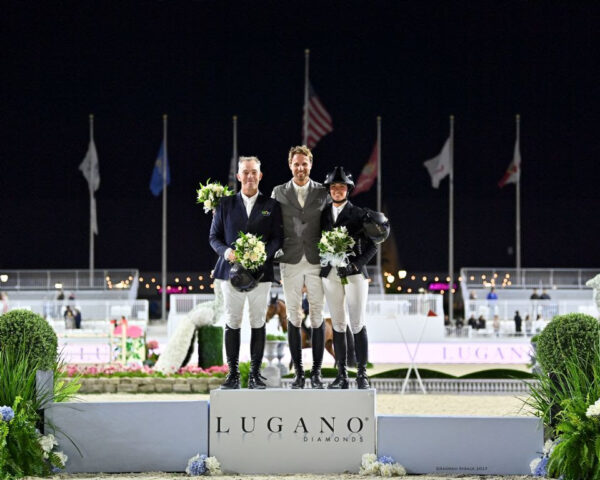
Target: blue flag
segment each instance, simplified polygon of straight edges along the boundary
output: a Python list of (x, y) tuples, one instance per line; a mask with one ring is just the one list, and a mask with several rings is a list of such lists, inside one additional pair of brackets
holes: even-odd
[(153, 171), (150, 183), (150, 188), (154, 196), (158, 196), (161, 192), (163, 187), (163, 161), (166, 162), (166, 184), (169, 185), (170, 183), (170, 171), (167, 157), (165, 154), (164, 141), (163, 139), (157, 158), (155, 162)]

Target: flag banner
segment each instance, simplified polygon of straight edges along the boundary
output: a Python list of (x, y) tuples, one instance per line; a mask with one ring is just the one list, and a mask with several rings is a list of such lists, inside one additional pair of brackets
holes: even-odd
[(165, 155), (164, 141), (162, 141), (160, 149), (157, 158), (155, 162), (150, 183), (150, 188), (154, 196), (158, 196), (161, 192), (163, 188), (163, 161), (166, 162), (166, 184), (169, 185), (171, 179), (170, 174), (170, 170), (167, 155)]
[(378, 156), (378, 143), (376, 142), (373, 149), (372, 153), (368, 161), (363, 168), (354, 188), (350, 196), (354, 196), (360, 193), (368, 191), (371, 188), (377, 177), (377, 172), (378, 164), (377, 166)]
[(238, 163), (237, 159), (233, 156), (232, 156), (230, 164), (230, 167), (228, 183), (229, 187), (235, 192), (237, 192), (237, 180), (236, 176), (238, 168)]
[(95, 197), (92, 196), (92, 200), (91, 215), (92, 230), (95, 235), (98, 235), (97, 213), (96, 210), (96, 202)]
[(311, 84), (309, 84), (309, 92), (308, 105), (304, 105), (303, 120), (303, 130), (304, 128), (306, 116), (308, 112), (307, 133), (302, 137), (306, 139), (306, 146), (312, 149), (322, 137), (333, 131), (332, 118), (323, 105), (313, 89)]
[(445, 143), (439, 155), (423, 163), (431, 177), (432, 187), (437, 189), (442, 179), (449, 175), (451, 166), (450, 161), (450, 138), (448, 138)]
[(86, 180), (91, 191), (96, 191), (99, 189), (100, 181), (98, 157), (94, 141), (91, 139), (89, 145), (88, 150), (83, 160), (79, 166), (79, 170), (81, 170)]
[(501, 188), (508, 183), (518, 183), (520, 179), (521, 167), (521, 160), (519, 142), (518, 137), (515, 144), (513, 159), (507, 170), (504, 175), (498, 183), (498, 186)]

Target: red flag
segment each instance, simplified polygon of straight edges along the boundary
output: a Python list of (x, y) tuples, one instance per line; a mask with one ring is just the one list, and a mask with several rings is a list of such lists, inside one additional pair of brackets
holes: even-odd
[(372, 186), (377, 176), (378, 147), (378, 143), (376, 142), (373, 149), (372, 153), (368, 161), (363, 168), (359, 177), (357, 181), (354, 189), (351, 194), (352, 197), (360, 193), (368, 191)]
[(332, 118), (323, 105), (310, 84), (309, 85), (309, 92), (308, 105), (304, 105), (303, 120), (303, 126), (304, 124), (304, 119), (308, 111), (307, 133), (302, 137), (306, 139), (306, 146), (312, 149), (323, 136), (333, 131)]

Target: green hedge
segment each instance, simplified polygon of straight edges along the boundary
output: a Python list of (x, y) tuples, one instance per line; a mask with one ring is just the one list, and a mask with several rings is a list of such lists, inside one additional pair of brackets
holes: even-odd
[(594, 349), (600, 341), (600, 324), (593, 316), (577, 313), (555, 316), (539, 335), (537, 341), (537, 358), (543, 370), (547, 373), (561, 373), (566, 372), (566, 364), (568, 359), (577, 359), (580, 365), (585, 368), (592, 363), (595, 354)]
[(198, 329), (198, 366), (202, 368), (206, 368), (217, 365), (218, 366), (223, 365), (223, 328), (216, 326), (203, 326)]
[(40, 368), (48, 370), (53, 369), (58, 357), (57, 347), (58, 343), (55, 332), (45, 319), (39, 315), (27, 310), (13, 310), (0, 316), (0, 349), (17, 353), (26, 353), (30, 362), (35, 363), (39, 362)]

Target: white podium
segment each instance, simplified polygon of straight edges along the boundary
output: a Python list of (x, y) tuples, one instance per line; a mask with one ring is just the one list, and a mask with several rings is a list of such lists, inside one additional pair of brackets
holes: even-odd
[(362, 454), (375, 452), (376, 429), (375, 390), (269, 390), (242, 390), (212, 390), (210, 400), (210, 455), (218, 458), (224, 473), (259, 474), (328, 473), (359, 472)]

